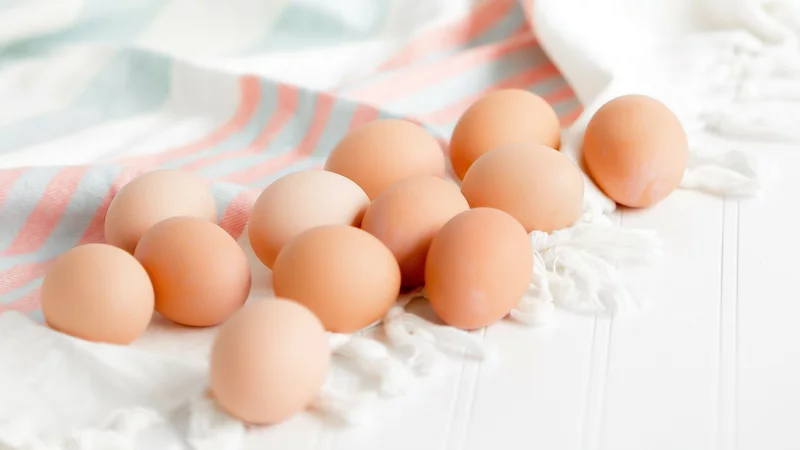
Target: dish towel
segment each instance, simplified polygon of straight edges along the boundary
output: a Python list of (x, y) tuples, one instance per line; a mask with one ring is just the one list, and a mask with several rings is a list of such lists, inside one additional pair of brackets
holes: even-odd
[[(244, 230), (250, 205), (263, 186), (291, 171), (320, 167), (331, 148), (348, 130), (375, 118), (404, 117), (418, 122), (445, 143), (456, 120), (468, 105), (491, 89), (514, 87), (536, 91), (552, 104), (566, 127), (563, 150), (577, 160), (583, 127), (593, 111), (606, 100), (623, 93), (638, 92), (657, 96), (677, 111), (692, 135), (693, 159), (682, 186), (729, 195), (754, 195), (762, 185), (750, 156), (726, 151), (724, 142), (709, 140), (709, 132), (764, 139), (797, 137), (771, 117), (746, 118), (741, 102), (791, 97), (794, 86), (780, 76), (795, 73), (797, 25), (790, 2), (703, 1), (704, 10), (689, 10), (695, 1), (574, 0), (342, 1), (305, 0), (289, 2), (187, 1), (18, 0), (0, 5), (0, 105), (0, 222), (0, 449), (133, 449), (156, 433), (179, 448), (236, 448), (248, 437), (242, 424), (219, 412), (205, 395), (208, 349), (215, 330), (184, 330), (156, 317), (145, 335), (130, 348), (79, 341), (42, 327), (37, 291), (48, 266), (58, 254), (79, 243), (101, 242), (105, 208), (121, 186), (143, 171), (164, 167), (189, 170), (208, 179), (218, 205), (220, 224), (248, 250)], [(537, 270), (531, 294), (511, 315), (527, 323), (549, 322), (555, 304), (578, 310), (614, 312), (631, 298), (612, 269), (616, 263), (644, 263), (659, 252), (657, 237), (645, 231), (618, 229), (608, 219), (614, 205), (595, 189), (588, 194), (584, 217), (575, 227), (548, 235), (532, 234)], [(355, 361), (358, 374), (375, 380), (378, 395), (401, 395), (410, 377), (430, 373), (444, 350), (479, 358), (488, 356), (478, 336), (439, 326), (407, 311), (407, 297), (399, 302), (382, 323), (389, 346), (369, 337), (372, 330), (356, 335), (330, 335), (337, 358)], [(314, 408), (330, 416), (352, 421), (358, 406), (374, 400), (373, 395), (350, 395), (327, 386)], [(268, 295), (267, 274), (256, 272), (253, 299)], [(724, 24), (730, 31), (708, 31)]]

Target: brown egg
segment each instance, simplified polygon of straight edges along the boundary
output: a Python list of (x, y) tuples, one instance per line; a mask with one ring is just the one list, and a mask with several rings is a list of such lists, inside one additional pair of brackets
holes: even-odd
[(557, 113), (544, 99), (529, 91), (518, 89), (504, 89), (491, 92), (476, 102), (462, 115), (453, 131), (450, 143), (450, 157), (454, 171), (461, 180), (472, 164), (482, 155), (495, 149), (512, 144), (542, 144), (558, 150), (560, 143), (560, 123)]
[(179, 216), (199, 217), (213, 222), (217, 220), (216, 206), (212, 194), (203, 180), (192, 174), (176, 170), (156, 170), (139, 176), (121, 188), (109, 205), (105, 218), (105, 238), (108, 243), (133, 253), (140, 238), (150, 227), (167, 218)]
[(73, 248), (60, 255), (46, 273), (41, 289), (41, 307), (46, 322), (51, 328), (82, 339), (117, 344), (127, 344), (135, 340), (145, 331), (153, 314), (154, 300), (153, 286), (145, 270), (134, 257), (119, 248), (103, 244), (87, 244)]
[(307, 408), (319, 393), (329, 369), (331, 354), (324, 328), (318, 318), (307, 308), (298, 303), (283, 299), (267, 299), (248, 303), (220, 327), (212, 348), (210, 363), (210, 385), (212, 394), (220, 406), (231, 415), (250, 424), (270, 424), (280, 422)]
[(445, 323), (462, 329), (471, 330), (490, 325), (506, 316), (520, 301), (528, 288), (533, 272), (533, 256), (527, 233), (513, 217), (502, 211), (490, 208), (476, 208), (457, 215), (446, 224), (433, 239), (428, 254), (426, 265), (426, 289), (432, 308)]
[(373, 200), (382, 190), (403, 179), (426, 174), (443, 177), (445, 173), (445, 160), (441, 149), (436, 140), (421, 127), (405, 120), (385, 119), (368, 123), (351, 132), (340, 141), (332, 151), (325, 164), (325, 170), (341, 174), (356, 182), (366, 193)]
[(152, 281), (155, 293), (155, 310), (168, 319), (180, 324), (191, 326), (211, 326), (223, 322), (245, 302), (251, 286), (251, 274), (246, 256), (235, 240), (220, 227), (206, 220), (192, 217), (176, 217), (159, 222), (144, 234), (133, 256), (144, 266)]
[(342, 225), (325, 225), (305, 231), (288, 242), (278, 255), (273, 268), (273, 285), (276, 296), (295, 300), (305, 305), (318, 316), (328, 331), (344, 333), (357, 331), (382, 318), (397, 299), (401, 282), (400, 268), (392, 253), (380, 240), (361, 229)]
[(424, 283), (424, 271), (426, 255), (432, 239), (442, 226), (454, 216), (469, 209), (469, 205), (457, 186), (451, 182), (435, 176), (420, 176), (401, 181), (384, 190), (374, 201), (367, 210), (362, 225), (362, 229), (377, 237), (392, 251), (400, 266), (403, 285), (409, 287), (419, 286)]
[(686, 132), (677, 117), (664, 104), (650, 97), (639, 95), (627, 95), (609, 101), (594, 114), (586, 129), (582, 151), (583, 157), (588, 173), (603, 192), (619, 204), (630, 207), (646, 207), (661, 201), (679, 185), (685, 171), (688, 159), (688, 142)]
[(510, 146), (492, 151), (480, 157), (471, 167), (464, 178), (461, 189), (471, 207), (490, 207), (502, 210), (510, 214), (522, 224), (526, 231), (538, 230), (547, 232), (571, 226), (581, 216), (584, 191), (583, 177), (579, 168), (567, 156), (556, 150), (536, 144)]
[(265, 189), (254, 204), (248, 225), (248, 231), (251, 245), (256, 255), (267, 267), (271, 268), (278, 253), (285, 243), (291, 238), (302, 232), (319, 225), (336, 224), (359, 226), (365, 211), (371, 202), (365, 192), (353, 181), (341, 175), (321, 170), (307, 170), (289, 174), (274, 182)]

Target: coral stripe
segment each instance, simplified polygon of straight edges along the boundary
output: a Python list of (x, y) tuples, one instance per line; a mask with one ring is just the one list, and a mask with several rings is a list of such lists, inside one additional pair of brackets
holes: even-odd
[(111, 201), (123, 186), (141, 173), (142, 171), (131, 169), (121, 171), (113, 181), (100, 204), (96, 210), (89, 224), (78, 242), (78, 245), (93, 243), (105, 242), (104, 231), (104, 223), (106, 213)]
[(390, 70), (410, 64), (415, 60), (435, 52), (450, 49), (466, 43), (470, 40), (475, 38), (489, 29), (504, 18), (511, 10), (516, 0), (488, 0), (473, 10), (466, 16), (450, 24), (430, 30), (424, 31), (414, 38), (397, 53), (379, 67), (378, 71)]
[(162, 164), (170, 160), (191, 154), (218, 144), (239, 131), (249, 122), (256, 110), (261, 96), (261, 87), (258, 79), (253, 76), (242, 76), (240, 80), (240, 103), (233, 116), (223, 125), (201, 139), (155, 154), (123, 159), (122, 163), (133, 164), (147, 167)]
[(0, 304), (0, 314), (8, 310), (12, 310), (24, 313), (29, 313), (34, 311), (41, 306), (41, 288), (37, 287), (32, 291), (18, 298), (7, 305)]
[(230, 202), (223, 213), (219, 223), (220, 227), (226, 230), (230, 235), (236, 239), (240, 237), (248, 221), (252, 207), (260, 192), (255, 190), (247, 190), (240, 193), (235, 197)]
[(32, 280), (40, 277), (44, 275), (49, 267), (56, 258), (53, 258), (44, 262), (39, 262), (20, 264), (4, 271), (0, 272), (0, 294), (5, 293), (23, 286)]
[(183, 170), (195, 170), (212, 165), (221, 161), (257, 152), (267, 145), (280, 131), (293, 116), (297, 108), (299, 101), (299, 95), (297, 87), (281, 83), (278, 87), (278, 98), (276, 110), (258, 136), (247, 147), (231, 152), (220, 153), (209, 157), (197, 160), (182, 166)]
[(573, 123), (580, 116), (583, 111), (583, 106), (579, 104), (576, 108), (571, 111), (566, 113), (561, 116), (561, 121), (562, 127), (567, 127)]
[(552, 64), (548, 63), (540, 66), (529, 69), (509, 77), (481, 91), (463, 98), (458, 101), (443, 108), (421, 116), (422, 120), (427, 122), (440, 124), (449, 123), (455, 120), (475, 102), (490, 92), (498, 89), (517, 88), (524, 87), (547, 78), (558, 75), (558, 71)]
[(376, 108), (367, 104), (359, 104), (355, 110), (352, 117), (347, 131), (350, 132), (366, 123), (377, 119), (380, 111)]
[(282, 168), (312, 153), (324, 131), (335, 102), (336, 98), (328, 93), (319, 93), (317, 99), (316, 106), (312, 121), (306, 134), (301, 143), (290, 151), (282, 154), (242, 171), (226, 176), (223, 180), (243, 184), (249, 184), (274, 171)]
[(424, 89), (479, 65), (498, 59), (511, 52), (528, 47), (534, 47), (536, 43), (535, 36), (525, 33), (499, 43), (482, 46), (462, 53), (456, 56), (432, 63), (410, 72), (399, 72), (364, 87), (354, 89), (346, 94), (348, 97), (361, 101), (370, 102), (387, 103)]
[(15, 255), (33, 252), (42, 247), (50, 235), (57, 226), (87, 170), (90, 166), (71, 166), (60, 170), (50, 181), (38, 202), (35, 206), (18, 234), (2, 255), (6, 256)]
[(13, 169), (7, 169), (0, 171), (0, 206), (1, 208), (6, 199), (8, 194), (17, 180), (19, 179), (26, 170), (25, 168), (15, 168)]

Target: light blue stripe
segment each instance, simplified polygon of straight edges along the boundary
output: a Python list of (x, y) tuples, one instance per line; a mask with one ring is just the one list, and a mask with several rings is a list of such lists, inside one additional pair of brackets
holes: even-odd
[(126, 51), (116, 55), (88, 84), (86, 89), (73, 103), (66, 108), (26, 119), (0, 128), (0, 154), (17, 148), (37, 144), (79, 131), (97, 124), (130, 116), (157, 108), (167, 100), (169, 94), (171, 63), (166, 57), (139, 51)]
[(525, 22), (524, 14), (518, 2), (514, 2), (513, 6), (509, 12), (493, 26), (480, 35), (464, 44), (453, 48), (435, 52), (432, 54), (419, 59), (414, 62), (414, 65), (424, 64), (444, 57), (451, 56), (469, 49), (503, 41), (507, 39), (513, 32), (521, 27)]
[[(35, 168), (25, 171), (15, 182), (8, 193), (0, 213), (0, 249), (6, 249), (18, 234), (41, 197), (52, 178), (60, 169), (56, 167), (47, 167), (45, 168)], [(0, 258), (0, 263), (5, 263), (6, 258)]]
[(162, 165), (162, 167), (169, 168), (178, 168), (193, 161), (203, 159), (221, 153), (231, 152), (240, 150), (246, 147), (256, 139), (270, 118), (275, 113), (277, 106), (277, 85), (272, 81), (261, 80), (260, 85), (261, 95), (256, 110), (251, 118), (245, 126), (241, 130), (217, 144), (213, 146), (184, 157), (178, 158)]
[(322, 7), (305, 5), (299, 2), (290, 3), (286, 5), (280, 15), (262, 38), (254, 44), (241, 52), (240, 55), (270, 51), (288, 51), (306, 48), (326, 46), (359, 40), (375, 36), (379, 33), (389, 14), (391, 5), (389, 1), (373, 1), (371, 2), (359, 2), (359, 13), (368, 17), (363, 21), (363, 27), (357, 28), (353, 27), (340, 18), (352, 16), (327, 13)]
[(239, 185), (223, 182), (214, 182), (211, 186), (212, 194), (215, 200), (218, 219), (221, 219), (225, 211), (233, 199), (243, 191), (248, 190), (244, 187)]
[(37, 288), (40, 287), (43, 281), (43, 277), (39, 277), (29, 282), (24, 285), (0, 295), (0, 303), (4, 303), (7, 304), (31, 292)]
[(246, 169), (274, 157), (280, 151), (297, 146), (305, 136), (311, 124), (316, 106), (317, 96), (316, 92), (301, 88), (298, 93), (298, 106), (291, 118), (284, 126), (275, 137), (264, 149), (256, 153), (233, 158), (221, 162), (213, 166), (200, 169), (197, 173), (204, 177), (213, 178), (223, 177)]
[[(265, 187), (283, 176), (297, 171), (309, 169), (320, 163), (324, 163), (327, 157), (338, 142), (343, 138), (347, 131), (354, 112), (359, 104), (346, 100), (342, 100), (342, 108), (348, 108), (341, 115), (337, 114), (330, 120), (326, 129), (326, 133), (330, 130), (330, 139), (326, 138), (324, 143), (321, 139), (311, 156), (305, 158), (249, 184), (252, 187)], [(397, 118), (397, 115), (382, 110), (378, 112), (376, 120), (392, 118)], [(337, 123), (332, 126), (332, 122), (339, 121), (341, 116), (341, 123)], [(336, 106), (333, 113), (336, 114)], [(345, 112), (349, 109), (349, 113)], [(351, 104), (346, 106), (347, 103)]]
[[(348, 100), (338, 97), (334, 102), (330, 116), (315, 148), (311, 151), (310, 156), (316, 155), (321, 153), (325, 155), (329, 154), (332, 149), (342, 138), (346, 133), (358, 104)], [(292, 167), (304, 161), (310, 157), (308, 156), (299, 161), (277, 171), (265, 178), (278, 178), (294, 171)], [(258, 186), (266, 185), (266, 180), (262, 179), (250, 184)], [(277, 153), (275, 157), (291, 152), (294, 149), (288, 148)]]
[(460, 100), (469, 95), (489, 87), (503, 79), (538, 66), (547, 61), (545, 54), (538, 48), (523, 47), (512, 52), (495, 61), (473, 68), (441, 82), (429, 86), (391, 103), (391, 108), (396, 110), (422, 112), (432, 111), (449, 105)]
[(4, 56), (25, 56), (41, 52), (56, 46), (81, 42), (115, 42), (122, 43), (132, 40), (150, 24), (164, 6), (165, 2), (161, 0), (113, 1), (102, 0), (84, 0), (82, 8), (74, 22), (68, 27), (44, 34), (13, 42), (4, 51)]
[(90, 168), (80, 181), (75, 193), (70, 200), (61, 219), (41, 248), (34, 252), (30, 253), (0, 258), (0, 270), (4, 270), (19, 264), (45, 261), (56, 256), (77, 244), (87, 229), (97, 210), (121, 168), (117, 166), (108, 166), (98, 165)]
[(41, 323), (45, 322), (44, 316), (41, 308), (37, 308), (37, 309), (29, 313), (28, 316), (29, 317), (33, 320), (39, 323)]
[(535, 93), (540, 96), (545, 96), (563, 87), (567, 84), (565, 80), (559, 75), (555, 75), (526, 88), (528, 90)]
[(554, 109), (555, 109), (559, 116), (571, 112), (580, 105), (579, 101), (575, 98), (571, 98), (571, 99), (559, 102), (554, 105)]

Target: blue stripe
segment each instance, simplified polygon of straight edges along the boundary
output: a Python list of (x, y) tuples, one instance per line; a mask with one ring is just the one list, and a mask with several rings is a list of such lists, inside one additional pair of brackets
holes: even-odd
[(559, 102), (553, 105), (555, 109), (559, 116), (568, 113), (572, 111), (576, 108), (580, 106), (580, 104), (576, 97), (571, 99)]
[(231, 152), (240, 150), (246, 147), (256, 139), (271, 116), (276, 112), (277, 106), (277, 85), (273, 82), (261, 80), (260, 85), (261, 95), (256, 110), (248, 123), (238, 132), (219, 143), (207, 149), (199, 151), (187, 156), (178, 158), (162, 165), (162, 167), (169, 168), (179, 168), (184, 165), (196, 160), (200, 160), (217, 154)]
[(441, 82), (434, 84), (396, 101), (392, 102), (390, 107), (395, 110), (415, 113), (432, 111), (456, 102), (471, 94), (479, 92), (503, 79), (526, 70), (539, 66), (547, 61), (545, 54), (538, 48), (523, 47), (513, 51), (490, 63), (475, 67)]
[(82, 8), (77, 17), (70, 26), (65, 28), (13, 42), (5, 50), (4, 56), (15, 56), (20, 57), (40, 53), (53, 47), (82, 42), (114, 42), (123, 43), (133, 40), (151, 23), (167, 2), (160, 0), (119, 1), (97, 0), (84, 0)]
[(105, 196), (121, 169), (119, 166), (110, 166), (98, 165), (90, 168), (80, 181), (76, 193), (70, 200), (61, 219), (45, 242), (43, 246), (36, 252), (0, 258), (0, 270), (4, 270), (19, 264), (45, 261), (56, 256), (77, 244), (91, 222), (98, 207), (100, 207)]
[[(48, 184), (60, 168), (56, 167), (45, 167), (43, 168), (33, 168), (23, 172), (10, 189), (0, 211), (0, 250), (7, 248), (13, 241), (20, 231), (43, 194)], [(0, 257), (0, 265), (8, 260)]]
[(244, 187), (239, 185), (223, 182), (214, 182), (211, 186), (212, 194), (215, 200), (218, 219), (221, 219), (225, 211), (228, 207), (233, 199), (243, 191), (248, 190)]
[(171, 63), (166, 57), (139, 51), (126, 51), (116, 55), (88, 84), (87, 89), (73, 103), (66, 108), (22, 120), (0, 128), (0, 153), (52, 140), (104, 122), (122, 118), (151, 110), (163, 104), (169, 98)]
[(316, 106), (317, 96), (316, 92), (306, 89), (300, 89), (298, 93), (298, 106), (291, 118), (268, 145), (262, 151), (225, 160), (213, 166), (200, 169), (197, 174), (213, 179), (226, 176), (243, 170), (273, 157), (280, 151), (297, 146), (306, 135), (311, 123)]
[(29, 282), (24, 285), (0, 295), (0, 303), (4, 303), (7, 304), (31, 292), (37, 288), (40, 287), (43, 281), (43, 277), (39, 277)]

